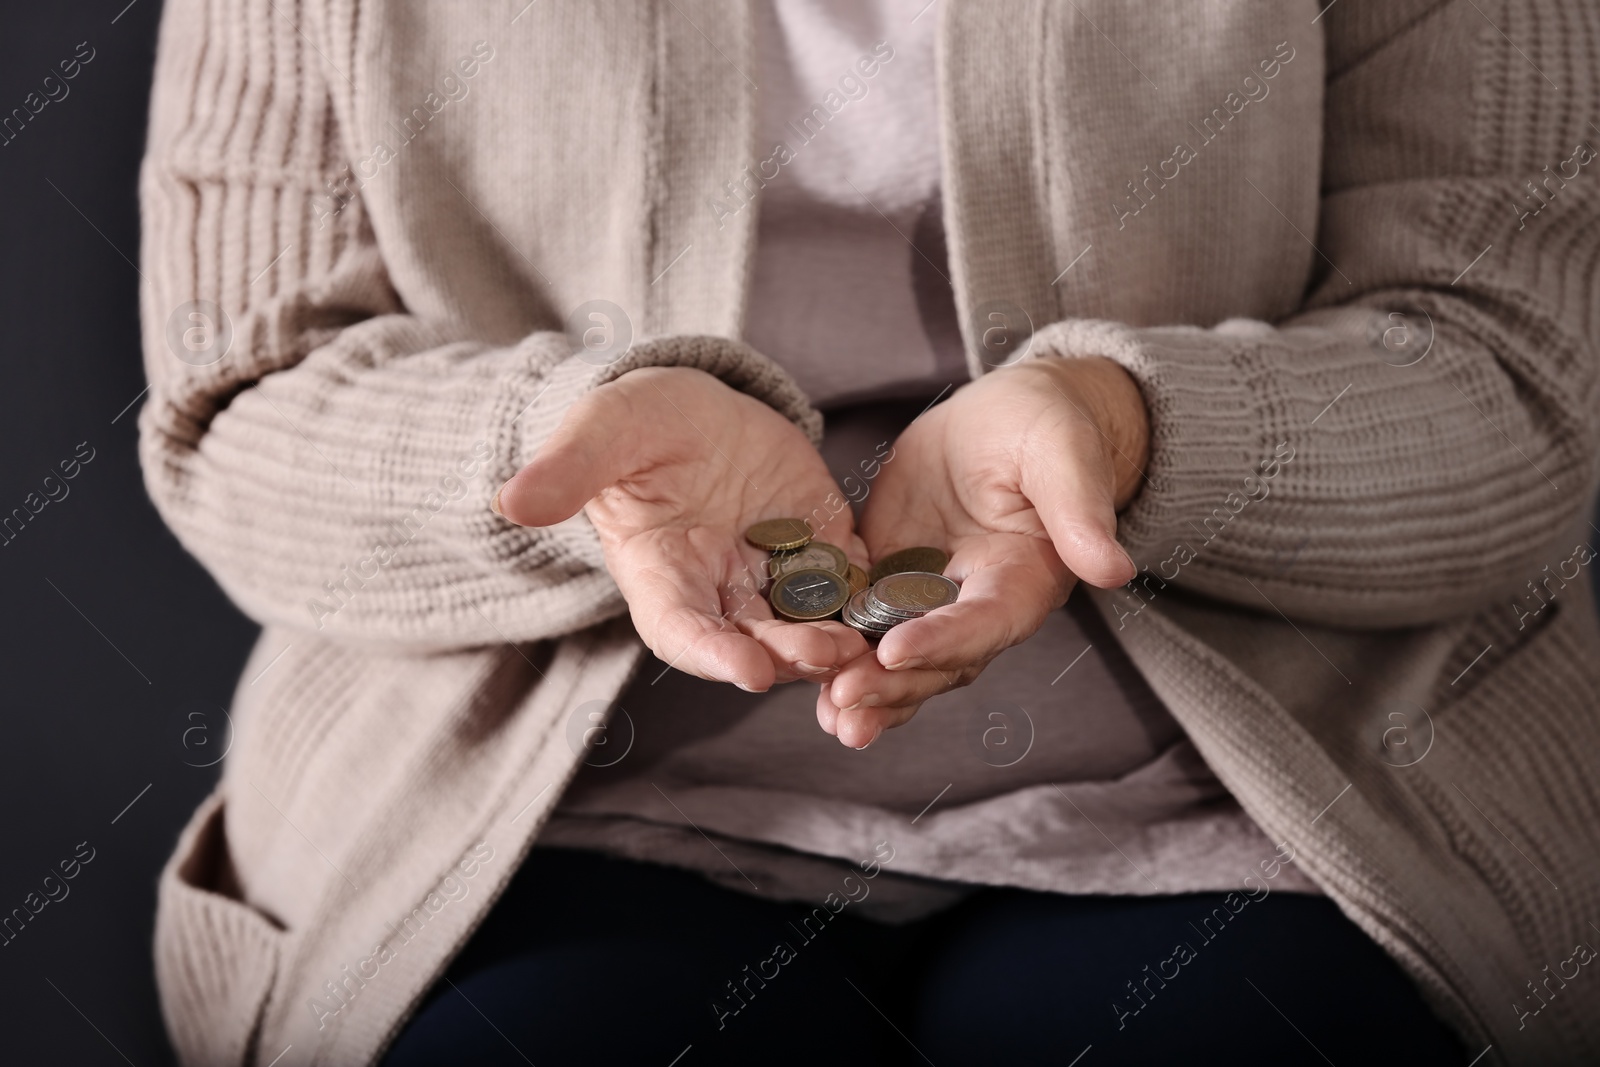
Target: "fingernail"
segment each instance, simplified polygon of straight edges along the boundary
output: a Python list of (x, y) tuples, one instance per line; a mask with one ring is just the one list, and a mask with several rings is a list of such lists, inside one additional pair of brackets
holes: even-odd
[(490, 502), (491, 509), (494, 513), (503, 517), (503, 513), (500, 502), (500, 498), (503, 487), (501, 489), (497, 489)]
[(872, 737), (865, 743), (856, 747), (856, 751), (864, 750), (876, 741), (881, 735), (884, 728), (880, 725), (875, 727)]
[(876, 694), (867, 694), (862, 699), (860, 703), (870, 707), (875, 707), (879, 705), (880, 701), (880, 697)]
[(734, 684), (743, 691), (754, 694), (757, 694), (763, 691), (751, 687), (742, 683), (735, 682)]
[(907, 668), (913, 665), (913, 660), (910, 656), (881, 664), (888, 670), (899, 670)]
[(797, 661), (795, 665), (798, 670), (806, 674), (818, 674), (824, 672), (830, 668), (818, 666), (802, 661)]

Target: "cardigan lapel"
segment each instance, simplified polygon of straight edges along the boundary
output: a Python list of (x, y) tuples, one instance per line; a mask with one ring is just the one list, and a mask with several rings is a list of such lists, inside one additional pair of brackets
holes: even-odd
[(1013, 360), (1034, 329), (1056, 318), (1048, 282), (1052, 276), (1043, 173), (1033, 134), (1039, 117), (1040, 31), (1044, 17), (1044, 0), (1026, 0), (1007, 6), (1000, 18), (993, 7), (944, 0), (937, 42), (943, 201), (952, 280), (970, 369), (974, 376)]
[[(744, 0), (675, 0), (667, 5), (547, 4), (488, 7), (391, 3), (365, 9), (357, 69), (365, 91), (356, 97), (347, 150), (361, 161), (355, 186), (363, 193), (394, 284), (409, 308), (421, 316), (470, 322), (481, 336), (508, 344), (536, 329), (557, 329), (587, 301), (605, 301), (620, 309), (634, 338), (680, 334), (739, 336), (756, 211), (720, 212), (711, 203), (742, 184), (753, 153), (755, 89), (749, 11)], [(462, 81), (460, 99), (438, 104), (439, 118), (409, 108), (442, 98), (441, 78)], [(480, 56), (472, 78), (456, 79), (459, 63)], [(421, 135), (409, 132), (408, 121), (427, 124)]]
[(1001, 9), (971, 0), (941, 0), (939, 79), (945, 209), (957, 303), (974, 373), (1019, 359), (1031, 331), (1063, 318), (1108, 319), (1134, 325), (1212, 325), (1228, 317), (1279, 319), (1299, 305), (1318, 261), (1313, 248), (1319, 198), (1323, 71), (1321, 30), (1309, 1), (1217, 0), (1020, 0)]
[(747, 0), (674, 0), (668, 5), (649, 5), (657, 22), (652, 158), (658, 170), (647, 187), (653, 191), (650, 277), (645, 280), (646, 332), (657, 335), (686, 334), (740, 336), (755, 233), (757, 208), (730, 213), (714, 206), (726, 196), (755, 195), (756, 185), (747, 175), (754, 159), (756, 82), (752, 22)]

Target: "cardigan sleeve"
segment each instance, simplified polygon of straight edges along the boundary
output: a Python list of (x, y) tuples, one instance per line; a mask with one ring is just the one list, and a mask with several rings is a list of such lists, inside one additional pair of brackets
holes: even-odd
[(1151, 417), (1152, 449), (1141, 494), (1121, 518), (1119, 536), (1143, 569), (1130, 593), (1148, 600), (1168, 581), (1210, 597), (1315, 623), (1374, 628), (1441, 621), (1523, 593), (1574, 555), (1574, 544), (1560, 539), (1591, 507), (1600, 448), (1596, 322), (1600, 304), (1600, 133), (1585, 121), (1600, 113), (1600, 7), (1566, 0), (1494, 5), (1432, 1), (1400, 5), (1341, 5), (1328, 11), (1322, 203), (1315, 245), (1327, 262), (1299, 312), (1275, 325), (1229, 322), (1208, 330), (1067, 319), (1038, 332), (1034, 353), (1112, 357), (1138, 380)]
[(771, 404), (817, 438), (821, 419), (779, 367), (736, 341), (704, 337), (669, 337), (637, 343), (618, 361), (593, 366), (559, 328), (494, 345), (476, 334), (471, 323), (435, 321), (409, 313), (393, 288), (358, 194), (330, 212), (329, 181), (352, 155), (341, 140), (327, 56), (270, 0), (172, 0), (164, 17), (140, 195), (143, 225), (141, 306), (149, 397), (140, 414), (141, 458), (149, 493), (169, 526), (243, 610), (257, 620), (353, 641), (439, 649), (551, 637), (624, 613), (626, 604), (606, 571), (595, 531), (582, 516), (552, 529), (515, 527), (490, 511), (491, 495), (527, 460), (581, 393), (642, 365), (676, 365), (702, 369)]

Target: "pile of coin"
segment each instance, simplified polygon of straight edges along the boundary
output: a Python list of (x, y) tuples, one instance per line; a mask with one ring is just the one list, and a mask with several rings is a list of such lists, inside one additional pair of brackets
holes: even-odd
[(958, 591), (956, 583), (940, 574), (926, 571), (907, 571), (886, 575), (869, 587), (853, 595), (843, 609), (843, 620), (871, 640), (876, 640), (895, 626), (926, 614), (935, 609), (956, 602)]
[(927, 547), (908, 548), (894, 553), (875, 564), (870, 574), (848, 561), (842, 549), (814, 540), (809, 523), (801, 519), (773, 519), (754, 524), (745, 532), (748, 542), (769, 552), (768, 598), (775, 615), (794, 622), (839, 618), (874, 641), (896, 625), (956, 601), (957, 584), (941, 574), (949, 559), (941, 550)]

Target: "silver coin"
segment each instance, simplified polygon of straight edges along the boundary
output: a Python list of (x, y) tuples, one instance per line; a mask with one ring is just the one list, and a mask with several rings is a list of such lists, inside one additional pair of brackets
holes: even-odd
[(956, 601), (959, 591), (957, 584), (944, 576), (928, 572), (901, 572), (880, 579), (871, 589), (872, 596), (868, 603), (869, 609), (876, 607), (884, 614), (899, 618), (915, 618)]
[(866, 589), (854, 595), (841, 614), (843, 621), (865, 637), (870, 642), (875, 642), (892, 628), (892, 624), (880, 621), (867, 614), (864, 608)]
[(882, 604), (873, 597), (869, 587), (863, 602), (863, 617), (868, 620), (884, 628), (889, 628), (914, 618), (920, 617), (922, 613), (897, 614), (889, 612)]
[(860, 626), (853, 624), (848, 624), (853, 629), (860, 634), (871, 644), (875, 645), (883, 636), (888, 631), (881, 631)]
[(846, 578), (832, 571), (821, 569), (810, 569), (792, 572), (780, 578), (773, 586), (770, 599), (774, 612), (782, 617), (796, 621), (813, 621), (828, 618), (838, 613), (849, 599), (849, 590)]
[(853, 596), (847, 604), (843, 612), (844, 621), (858, 629), (878, 633), (886, 632), (893, 624), (879, 619), (868, 612), (866, 602), (870, 591), (862, 590)]

